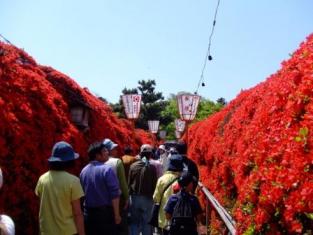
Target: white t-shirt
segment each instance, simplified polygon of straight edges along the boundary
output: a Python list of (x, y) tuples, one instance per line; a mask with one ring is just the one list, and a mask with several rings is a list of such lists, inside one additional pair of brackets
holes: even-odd
[(120, 159), (113, 157), (109, 157), (109, 158), (105, 163), (105, 164), (110, 165), (112, 169), (115, 173), (117, 176), (117, 170), (118, 160)]
[(168, 165), (168, 155), (166, 152), (160, 155), (160, 161), (162, 165), (163, 170), (163, 174), (167, 169)]

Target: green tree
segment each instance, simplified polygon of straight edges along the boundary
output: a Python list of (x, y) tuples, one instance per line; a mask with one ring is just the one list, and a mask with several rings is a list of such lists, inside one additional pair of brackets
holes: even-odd
[[(177, 104), (176, 95), (172, 94), (165, 101), (161, 91), (160, 93), (155, 91), (156, 84), (155, 80), (141, 80), (137, 82), (139, 87), (130, 89), (124, 88), (122, 91), (123, 94), (141, 94), (142, 98), (142, 102), (141, 109), (139, 117), (136, 121), (136, 127), (148, 130), (148, 120), (159, 120), (160, 122), (159, 130), (164, 130), (168, 133), (166, 139), (171, 140), (175, 140), (175, 126), (174, 119), (179, 118), (179, 114)], [(215, 102), (205, 98), (201, 98), (198, 108), (197, 114), (194, 122), (202, 120), (206, 118), (214, 113), (219, 111), (226, 103), (225, 99), (221, 97)], [(117, 104), (111, 104), (112, 109), (118, 116), (122, 118), (126, 118), (121, 98)]]
[(200, 102), (199, 102), (197, 114), (195, 120), (198, 121), (202, 120), (215, 113), (216, 112), (220, 111), (222, 107), (224, 107), (225, 106), (221, 103), (216, 102), (216, 103), (208, 99), (203, 98), (202, 97)]
[(137, 88), (142, 97), (142, 100), (141, 113), (137, 121), (136, 122), (136, 126), (143, 129), (148, 130), (148, 120), (160, 120), (160, 124), (162, 122), (161, 117), (161, 112), (165, 107), (167, 102), (163, 102), (164, 98), (161, 92), (156, 92), (155, 89), (156, 84), (155, 80), (142, 80), (138, 82), (139, 86)]
[(175, 125), (174, 120), (179, 117), (179, 114), (177, 106), (176, 95), (172, 94), (171, 94), (169, 98), (167, 100), (167, 104), (166, 106), (161, 113), (162, 119), (163, 117), (163, 122), (161, 123), (160, 128), (161, 130), (165, 130), (167, 132), (167, 136), (166, 139), (171, 140), (172, 140), (176, 139), (175, 134)]
[[(167, 105), (161, 114), (164, 118), (166, 117), (167, 122), (163, 122), (160, 128), (160, 129), (168, 131), (167, 132), (167, 139), (169, 140), (173, 140), (176, 138), (175, 135), (175, 126), (174, 119), (179, 118), (179, 114), (177, 105), (176, 96), (176, 95), (171, 94), (167, 101)], [(199, 103), (198, 107), (197, 114), (193, 123), (204, 119), (216, 112), (220, 111), (221, 109), (224, 105), (221, 103), (216, 102), (216, 103), (208, 99), (201, 97), (200, 103)]]
[(222, 97), (218, 98), (216, 101), (217, 103), (223, 105), (221, 106), (225, 106), (227, 103), (226, 99)]

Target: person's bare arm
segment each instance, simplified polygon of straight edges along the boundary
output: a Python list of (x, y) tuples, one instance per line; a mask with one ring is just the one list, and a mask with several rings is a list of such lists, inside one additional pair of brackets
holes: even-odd
[(124, 206), (123, 210), (127, 210), (129, 205), (129, 200), (126, 200)]
[(201, 212), (200, 214), (196, 215), (196, 220), (198, 224), (202, 224), (201, 223), (203, 216)]
[(78, 235), (85, 235), (85, 231), (84, 224), (83, 215), (81, 209), (80, 199), (78, 199), (73, 201), (72, 202), (72, 209), (74, 217), (75, 224), (77, 229)]
[(172, 216), (171, 214), (167, 213), (165, 213), (166, 218), (167, 220), (171, 220)]
[(119, 224), (121, 223), (121, 219), (119, 211), (119, 197), (112, 199), (112, 204), (114, 215), (115, 224)]

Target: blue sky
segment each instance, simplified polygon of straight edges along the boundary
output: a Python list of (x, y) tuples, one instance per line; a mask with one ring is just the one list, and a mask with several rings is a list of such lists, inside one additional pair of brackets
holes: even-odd
[[(18, 47), (23, 48), (41, 64), (51, 66), (68, 75), (83, 87), (88, 87), (92, 92), (105, 98), (111, 102), (117, 102), (123, 88), (135, 88), (139, 79), (155, 79), (157, 84), (156, 89), (166, 96), (182, 91), (195, 92), (203, 64), (217, 1), (210, 0), (109, 0), (55, 0), (51, 1), (27, 0), (0, 0), (0, 33)], [(279, 69), (281, 61), (287, 58), (313, 30), (313, 0), (264, 0), (260, 1), (246, 0), (221, 0), (212, 47), (213, 61), (208, 62), (204, 75), (206, 86), (200, 87), (199, 94), (212, 100), (223, 97), (230, 101), (243, 89), (247, 89), (254, 86)]]

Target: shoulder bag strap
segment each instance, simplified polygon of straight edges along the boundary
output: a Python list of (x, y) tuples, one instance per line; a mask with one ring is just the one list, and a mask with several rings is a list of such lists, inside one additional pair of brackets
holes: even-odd
[(159, 203), (160, 204), (161, 204), (163, 197), (164, 194), (167, 189), (180, 177), (177, 177), (173, 179), (164, 189), (161, 195), (161, 197)]

